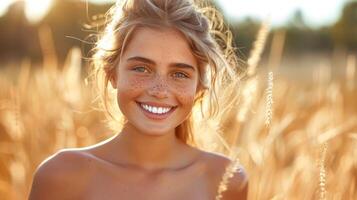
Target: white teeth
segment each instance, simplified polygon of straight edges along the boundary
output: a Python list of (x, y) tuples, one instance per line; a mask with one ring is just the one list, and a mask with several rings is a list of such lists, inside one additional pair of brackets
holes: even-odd
[(151, 106), (145, 104), (141, 104), (142, 107), (146, 110), (153, 113), (158, 114), (162, 114), (166, 113), (172, 109), (172, 107), (170, 108), (157, 107)]

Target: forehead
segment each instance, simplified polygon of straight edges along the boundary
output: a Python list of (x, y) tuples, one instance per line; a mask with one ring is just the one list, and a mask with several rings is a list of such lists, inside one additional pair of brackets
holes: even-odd
[(123, 59), (134, 56), (141, 56), (149, 58), (159, 62), (163, 62), (168, 61), (172, 62), (177, 61), (184, 61), (188, 62), (192, 64), (196, 64), (196, 60), (191, 50), (190, 46), (188, 42), (182, 33), (172, 28), (164, 28), (156, 29), (148, 27), (137, 27), (132, 34), (124, 50), (123, 55)]

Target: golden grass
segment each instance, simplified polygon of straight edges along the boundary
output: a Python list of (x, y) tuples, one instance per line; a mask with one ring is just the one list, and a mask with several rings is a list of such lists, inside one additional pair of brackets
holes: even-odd
[[(197, 138), (204, 149), (221, 152), (232, 157), (238, 155), (240, 161), (245, 167), (249, 176), (249, 199), (357, 199), (357, 93), (355, 85), (356, 56), (351, 55), (347, 58), (346, 79), (331, 79), (331, 66), (318, 66), (314, 71), (314, 80), (310, 86), (296, 83), (276, 75), (271, 67), (268, 74), (263, 70), (256, 73), (259, 59), (265, 42), (268, 26), (262, 26), (260, 40), (256, 42), (257, 48), (248, 62), (251, 66), (249, 75), (252, 77), (241, 83), (241, 97), (228, 113), (218, 121), (214, 120), (197, 124)], [(80, 50), (75, 48), (70, 51), (64, 66), (60, 70), (56, 65), (51, 47), (43, 50), (52, 58), (46, 57), (44, 67), (33, 67), (26, 58), (22, 63), (17, 77), (9, 78), (2, 72), (0, 79), (0, 198), (17, 200), (26, 199), (32, 179), (33, 172), (41, 161), (59, 149), (69, 147), (79, 147), (93, 144), (113, 134), (104, 125), (104, 114), (93, 108), (91, 89), (85, 84), (83, 75)], [(270, 55), (279, 56), (270, 63), (279, 67), (283, 42), (275, 41), (277, 52)], [(43, 38), (48, 38), (49, 30), (45, 28), (40, 31)], [(266, 90), (270, 87), (271, 92), (267, 94)], [(51, 40), (45, 39), (41, 41), (45, 43)], [(281, 35), (273, 38), (285, 38)]]

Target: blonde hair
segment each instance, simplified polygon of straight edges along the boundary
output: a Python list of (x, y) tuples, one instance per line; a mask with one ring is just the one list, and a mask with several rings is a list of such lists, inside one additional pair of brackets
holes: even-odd
[[(238, 66), (238, 60), (235, 53), (235, 49), (232, 46), (232, 34), (224, 24), (222, 15), (211, 5), (207, 2), (195, 2), (188, 0), (126, 0), (119, 1), (110, 9), (106, 15), (104, 32), (100, 34), (97, 43), (93, 50), (93, 71), (94, 79), (101, 93), (101, 104), (104, 108), (110, 119), (116, 119), (112, 113), (111, 105), (108, 99), (108, 85), (110, 80), (115, 77), (115, 72), (126, 45), (135, 28), (140, 26), (160, 28), (163, 27), (173, 28), (181, 32), (187, 40), (191, 48), (192, 52), (199, 64), (199, 80), (200, 88), (196, 97), (194, 106), (200, 104), (202, 116), (209, 118), (217, 115), (222, 111), (219, 106), (228, 106), (229, 103), (225, 105), (220, 105), (217, 98), (218, 84), (221, 87), (228, 83), (237, 82)], [(174, 130), (177, 138), (188, 144), (196, 145), (192, 131), (192, 124), (193, 122), (191, 113), (187, 119)], [(207, 97), (209, 101), (208, 111), (208, 115), (204, 116), (202, 109), (202, 100)], [(122, 119), (126, 120), (124, 115)]]

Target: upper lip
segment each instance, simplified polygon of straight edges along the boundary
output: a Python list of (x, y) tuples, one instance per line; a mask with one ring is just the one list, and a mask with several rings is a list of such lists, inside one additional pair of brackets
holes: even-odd
[(150, 106), (161, 107), (175, 107), (175, 106), (163, 103), (149, 102), (139, 102), (137, 103), (145, 104)]

